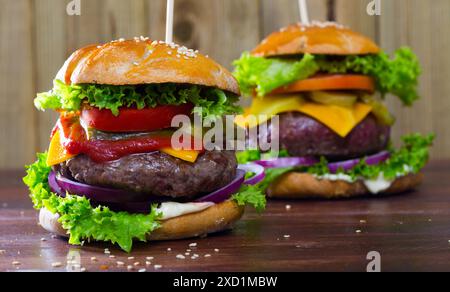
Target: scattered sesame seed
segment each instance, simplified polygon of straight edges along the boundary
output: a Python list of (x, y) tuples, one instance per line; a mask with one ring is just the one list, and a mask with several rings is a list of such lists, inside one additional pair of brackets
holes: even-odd
[(2, 255), (6, 253), (6, 250), (0, 250), (0, 255)]
[(191, 254), (188, 252), (186, 252), (185, 255), (188, 256)]
[(22, 264), (18, 261), (14, 261), (13, 260), (12, 265), (17, 266), (21, 265)]
[(147, 261), (145, 262), (146, 266), (150, 266), (152, 263), (149, 261)]
[(139, 66), (139, 63), (137, 62), (133, 62), (133, 65), (138, 66)]
[(197, 245), (197, 243), (191, 243), (190, 242), (189, 247), (196, 247)]
[(292, 206), (291, 208), (291, 205), (287, 205), (285, 206), (286, 210), (291, 210)]
[(45, 238), (41, 238), (42, 243), (43, 242), (47, 241), (47, 239)]
[(140, 264), (140, 262), (136, 262), (135, 261), (134, 266), (139, 266)]
[(121, 261), (118, 261), (116, 262), (117, 266), (121, 267), (125, 265), (125, 263)]
[(364, 224), (368, 222), (365, 220), (360, 220), (360, 223)]
[(153, 46), (155, 46), (159, 43), (157, 41), (153, 41), (151, 44)]
[(131, 265), (128, 265), (127, 268), (128, 271), (131, 271), (135, 268)]
[(128, 260), (134, 260), (136, 258), (134, 257), (128, 257)]
[(213, 250), (216, 252), (216, 253), (220, 251), (220, 250), (216, 248), (216, 249)]
[(185, 256), (181, 254), (180, 254), (175, 257), (178, 259), (185, 259)]
[(146, 257), (146, 259), (151, 261), (152, 259), (153, 261), (154, 257)]
[(113, 255), (110, 255), (109, 258), (113, 258), (113, 259), (117, 257)]
[(162, 265), (154, 265), (154, 268), (157, 269), (161, 269), (162, 267)]
[(356, 230), (356, 233), (362, 233), (362, 231), (360, 230)]
[(91, 257), (91, 261), (96, 262), (98, 261), (96, 257)]
[(191, 252), (193, 250), (190, 249), (186, 249), (186, 252)]
[(146, 271), (146, 269), (144, 268), (141, 269), (137, 272), (141, 273), (145, 273)]
[(211, 257), (211, 254), (205, 254), (204, 257), (206, 258)]
[(168, 253), (169, 252), (173, 250), (171, 248), (167, 248)]
[(290, 235), (284, 235), (283, 237), (287, 239), (291, 237)]
[(55, 268), (57, 268), (62, 267), (62, 263), (60, 262), (54, 262), (53, 264), (52, 262), (52, 267)]
[(82, 267), (80, 270), (80, 272), (84, 272), (82, 273), (86, 272), (86, 268)]
[(56, 235), (52, 235), (51, 237), (52, 239), (56, 239), (58, 237)]
[(193, 260), (197, 259), (197, 257), (193, 256), (190, 258)]

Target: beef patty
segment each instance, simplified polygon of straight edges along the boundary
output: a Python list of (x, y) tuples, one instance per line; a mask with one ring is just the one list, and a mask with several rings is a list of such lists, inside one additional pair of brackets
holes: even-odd
[[(290, 156), (300, 157), (305, 156), (323, 156), (330, 160), (339, 160), (357, 158), (379, 152), (387, 148), (390, 138), (390, 127), (379, 124), (374, 116), (370, 115), (355, 127), (349, 135), (343, 138), (330, 129), (326, 126), (315, 119), (301, 113), (289, 112), (280, 115), (280, 148), (287, 150)], [(267, 133), (259, 132), (260, 139), (265, 139), (267, 135), (270, 142), (271, 137), (271, 125)]]
[(64, 175), (86, 184), (127, 190), (156, 196), (178, 198), (191, 198), (214, 191), (228, 184), (235, 178), (237, 163), (234, 152), (228, 151), (214, 151), (201, 154), (195, 163), (189, 163), (160, 152), (130, 155), (115, 161), (103, 163), (95, 163), (88, 156), (80, 155), (61, 164), (58, 170)]

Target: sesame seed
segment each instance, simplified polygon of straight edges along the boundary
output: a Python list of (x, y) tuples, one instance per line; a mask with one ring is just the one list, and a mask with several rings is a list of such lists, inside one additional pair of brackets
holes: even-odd
[(146, 266), (150, 266), (152, 263), (149, 261), (147, 261), (145, 262)]
[(52, 263), (52, 265), (53, 268), (58, 268), (62, 266), (62, 263), (60, 262), (56, 262)]
[(161, 269), (162, 267), (162, 265), (154, 265), (154, 268), (157, 269)]
[(147, 269), (143, 268), (138, 271), (139, 273), (143, 273), (147, 271), (145, 270)]
[(91, 261), (96, 262), (98, 261), (96, 257), (91, 257)]
[(364, 224), (368, 222), (365, 220), (360, 220), (360, 223)]
[(196, 247), (197, 245), (197, 243), (191, 243), (190, 242), (189, 247)]
[(287, 205), (285, 206), (286, 210), (291, 210), (292, 206), (291, 208), (291, 205)]
[(290, 235), (284, 235), (283, 237), (287, 239), (291, 237)]
[(360, 230), (356, 230), (356, 234), (357, 232), (358, 234), (363, 232)]
[(186, 252), (185, 255), (188, 256), (191, 254), (188, 252)]
[(214, 249), (214, 250), (216, 253), (220, 251), (219, 249)]
[(140, 262), (136, 262), (135, 261), (134, 266), (139, 266), (140, 264)]
[(56, 239), (58, 237), (56, 235), (52, 235), (51, 237), (52, 239)]
[(117, 257), (113, 255), (110, 255), (109, 258), (113, 258), (113, 259)]
[(134, 257), (128, 257), (128, 260), (134, 260), (136, 258)]
[(85, 269), (84, 267), (80, 269), (80, 272), (84, 272), (82, 273), (86, 272), (86, 267)]
[(193, 250), (190, 249), (186, 249), (186, 252), (191, 252)]
[(173, 250), (171, 248), (167, 248), (168, 253), (169, 252)]
[(190, 258), (193, 260), (197, 259), (197, 257), (193, 256)]
[(118, 261), (116, 262), (117, 266), (121, 267), (125, 265), (125, 263), (120, 261)]
[(205, 254), (204, 257), (206, 258), (211, 257), (211, 254)]
[(175, 257), (178, 259), (185, 259), (185, 256), (180, 254)]
[(22, 264), (18, 261), (14, 261), (13, 260), (12, 265), (17, 266), (21, 265)]
[(146, 259), (151, 261), (152, 259), (153, 261), (154, 257), (146, 257)]
[(127, 268), (128, 271), (131, 271), (135, 268), (131, 265), (128, 265)]
[(6, 253), (6, 250), (0, 250), (0, 255), (2, 255)]
[(140, 64), (137, 62), (133, 62), (133, 65), (138, 66)]

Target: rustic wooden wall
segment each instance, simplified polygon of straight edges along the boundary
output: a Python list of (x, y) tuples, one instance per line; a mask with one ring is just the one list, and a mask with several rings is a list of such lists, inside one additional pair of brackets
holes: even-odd
[[(0, 136), (2, 140), (0, 148), (0, 168), (19, 168), (33, 160), (35, 151), (46, 150), (49, 132), (55, 121), (56, 115), (49, 112), (40, 114), (34, 109), (32, 101), (36, 92), (50, 90), (52, 79), (68, 55), (77, 48), (90, 43), (103, 42), (121, 37), (127, 38), (144, 35), (160, 40), (164, 37), (165, 0), (82, 0), (82, 16), (68, 16), (65, 11), (70, 0), (0, 0)], [(367, 16), (366, 7), (370, 0), (309, 0), (311, 18), (319, 20), (334, 19), (374, 38), (389, 52), (403, 45), (411, 46), (420, 57), (424, 70), (421, 82), (422, 100), (412, 109), (404, 109), (395, 98), (390, 98), (389, 102), (398, 118), (394, 134), (397, 140), (401, 134), (413, 131), (436, 132), (438, 137), (433, 153), (434, 158), (450, 158), (450, 83), (446, 79), (450, 74), (450, 0), (382, 0), (382, 15), (378, 17)], [(287, 24), (298, 21), (297, 0), (176, 0), (175, 31), (176, 41), (208, 54), (231, 69), (231, 63), (242, 51), (251, 49), (267, 34)]]

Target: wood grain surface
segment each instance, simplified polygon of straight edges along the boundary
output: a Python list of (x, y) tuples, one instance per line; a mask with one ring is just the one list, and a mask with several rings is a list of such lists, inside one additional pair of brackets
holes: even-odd
[[(6, 142), (0, 143), (0, 169), (18, 168), (31, 161), (35, 152), (45, 150), (48, 145), (48, 136), (57, 116), (52, 112), (39, 113), (34, 109), (32, 100), (37, 92), (49, 90), (56, 72), (70, 53), (82, 46), (93, 43), (104, 42), (122, 37), (127, 38), (144, 34), (158, 40), (164, 37), (165, 23), (165, 0), (82, 0), (81, 16), (68, 16), (65, 9), (70, 0), (0, 0), (1, 9), (0, 14), (0, 106), (0, 135)], [(418, 55), (423, 66), (423, 74), (420, 85), (422, 99), (412, 108), (404, 108), (396, 98), (389, 97), (388, 102), (398, 121), (393, 131), (396, 142), (402, 134), (418, 131), (426, 133), (433, 131), (438, 135), (432, 155), (435, 159), (450, 158), (450, 105), (450, 83), (446, 81), (450, 68), (450, 32), (450, 0), (408, 0), (382, 1), (382, 15), (374, 17), (367, 15), (366, 8), (371, 0), (309, 0), (310, 19), (326, 20), (332, 18), (375, 39), (386, 51), (391, 52), (403, 45), (411, 46)], [(200, 50), (231, 69), (233, 60), (239, 57), (241, 52), (253, 48), (263, 37), (285, 25), (298, 21), (297, 0), (176, 0), (175, 41)]]
[[(101, 244), (86, 244), (82, 247), (69, 246), (64, 239), (54, 238), (37, 225), (37, 213), (32, 209), (25, 189), (20, 180), (21, 172), (0, 172), (0, 271), (57, 271), (74, 270), (74, 265), (66, 264), (76, 258), (87, 271), (128, 271), (127, 266), (132, 265), (132, 271), (211, 271), (223, 272), (238, 271), (366, 271), (367, 262), (366, 257), (369, 252), (376, 251), (381, 254), (381, 271), (450, 271), (450, 165), (450, 161), (432, 162), (425, 170), (426, 179), (424, 185), (417, 191), (396, 196), (334, 201), (270, 201), (266, 212), (261, 216), (249, 209), (233, 231), (215, 235), (207, 238), (155, 243), (136, 244), (131, 254), (126, 254), (113, 246)], [(186, 259), (177, 259), (177, 255), (184, 255)], [(125, 266), (118, 266), (116, 262), (123, 262)], [(105, 254), (105, 248), (109, 248), (110, 254)], [(195, 254), (200, 257), (194, 259), (190, 258)], [(189, 245), (196, 242), (195, 248)], [(285, 205), (290, 205), (289, 211)]]

